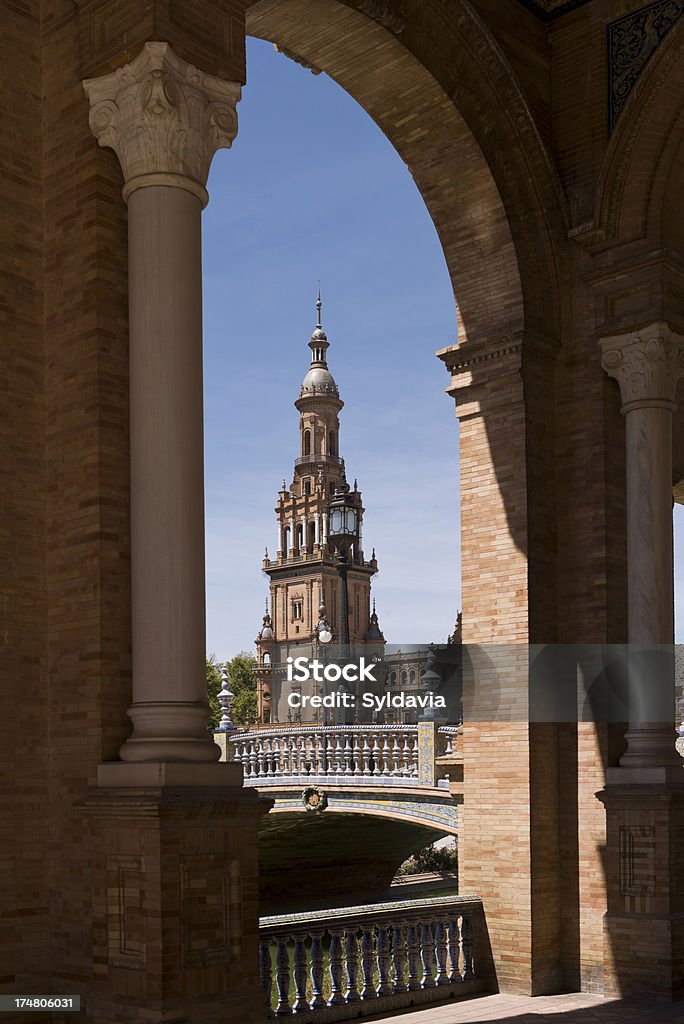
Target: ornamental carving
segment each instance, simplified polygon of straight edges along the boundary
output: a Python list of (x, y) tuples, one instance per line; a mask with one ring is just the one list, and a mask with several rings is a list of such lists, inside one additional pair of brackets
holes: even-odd
[(623, 407), (634, 402), (674, 403), (677, 383), (684, 372), (684, 338), (673, 333), (666, 324), (655, 324), (641, 331), (601, 340), (602, 368), (619, 383)]
[(147, 42), (134, 61), (108, 75), (84, 81), (84, 88), (90, 102), (90, 127), (100, 146), (113, 148), (119, 158), (126, 182), (145, 174), (176, 174), (205, 186), (212, 158), (218, 148), (230, 148), (238, 130), (236, 106), (242, 90), (238, 83), (224, 81), (202, 72), (177, 56), (167, 42)]
[(609, 108), (609, 130), (612, 131), (633, 87), (646, 64), (665, 36), (677, 21), (684, 10), (684, 0), (662, 0), (617, 20), (608, 26), (608, 62), (610, 77)]

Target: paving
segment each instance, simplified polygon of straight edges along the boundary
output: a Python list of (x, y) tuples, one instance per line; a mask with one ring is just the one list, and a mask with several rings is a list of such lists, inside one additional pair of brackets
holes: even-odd
[(635, 1002), (580, 993), (532, 997), (503, 994), (491, 995), (440, 1005), (433, 1005), (388, 1016), (376, 1016), (368, 1019), (377, 1024), (461, 1024), (494, 1022), (516, 1024), (621, 1024), (625, 1022), (653, 1024), (684, 1024), (684, 1003)]

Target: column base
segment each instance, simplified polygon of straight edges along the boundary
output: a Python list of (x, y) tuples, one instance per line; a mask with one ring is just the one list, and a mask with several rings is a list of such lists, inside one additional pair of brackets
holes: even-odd
[(87, 1018), (102, 1024), (158, 1024), (181, 1020), (185, 1024), (258, 1024), (266, 1017), (258, 976), (258, 867), (257, 836), (260, 819), (272, 804), (248, 790), (177, 787), (174, 780), (178, 770), (232, 769), (232, 765), (186, 766), (121, 765), (122, 769), (162, 769), (166, 784), (154, 788), (93, 790), (85, 801), (92, 869), (93, 983), (81, 992)]
[(608, 768), (605, 789), (596, 795), (606, 807), (607, 839), (604, 860), (607, 888), (607, 912), (604, 918), (604, 994), (611, 996), (655, 998), (666, 1001), (684, 998), (684, 773), (681, 767)]
[(620, 767), (627, 768), (636, 768), (681, 767), (684, 763), (675, 746), (677, 734), (670, 723), (659, 727), (628, 729), (625, 736), (627, 744), (627, 750), (620, 760)]
[(221, 751), (207, 731), (209, 708), (205, 702), (177, 702), (157, 702), (135, 703), (126, 711), (133, 723), (134, 728), (132, 736), (125, 742), (120, 751), (120, 760), (128, 762), (197, 762), (211, 763), (219, 760)]

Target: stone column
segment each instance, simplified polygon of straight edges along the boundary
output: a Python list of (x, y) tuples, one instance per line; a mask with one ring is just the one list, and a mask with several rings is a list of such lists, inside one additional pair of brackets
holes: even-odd
[(604, 338), (601, 342), (603, 369), (620, 384), (626, 439), (626, 489), (628, 560), (628, 624), (630, 687), (630, 719), (627, 737), (628, 747), (620, 762), (622, 767), (645, 768), (681, 766), (681, 760), (675, 749), (673, 661), (669, 649), (673, 643), (672, 453), (672, 419), (677, 381), (684, 372), (684, 339), (663, 323), (654, 323), (643, 329), (619, 336)]
[(205, 74), (177, 56), (166, 42), (147, 42), (133, 62), (108, 75), (83, 82), (90, 104), (90, 126), (100, 145), (115, 149), (125, 178), (123, 194), (128, 203), (129, 253), (133, 703), (128, 712), (135, 728), (119, 754), (125, 762), (217, 761), (221, 752), (207, 732), (208, 710), (205, 681), (205, 629), (201, 268), (201, 211), (209, 199), (205, 187), (214, 151), (231, 145), (237, 130), (236, 104), (240, 97), (240, 85)]

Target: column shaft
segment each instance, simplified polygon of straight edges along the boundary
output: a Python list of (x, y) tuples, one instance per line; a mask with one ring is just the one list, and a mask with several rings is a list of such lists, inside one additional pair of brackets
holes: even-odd
[[(121, 759), (167, 759), (192, 757), (191, 747), (202, 760), (218, 759), (219, 750), (206, 734), (205, 633), (203, 429), (201, 270), (201, 205), (198, 198), (185, 189), (158, 186), (136, 189), (129, 200), (131, 492), (132, 616), (133, 652), (133, 705), (129, 712), (136, 727), (144, 724), (143, 733), (154, 736), (152, 743), (134, 735), (122, 749)], [(178, 721), (178, 701), (183, 703), (184, 736), (169, 725)]]
[(672, 488), (672, 408), (660, 406), (635, 407), (625, 414), (627, 460), (626, 467), (629, 642), (638, 645), (672, 643), (674, 630), (673, 605)]

